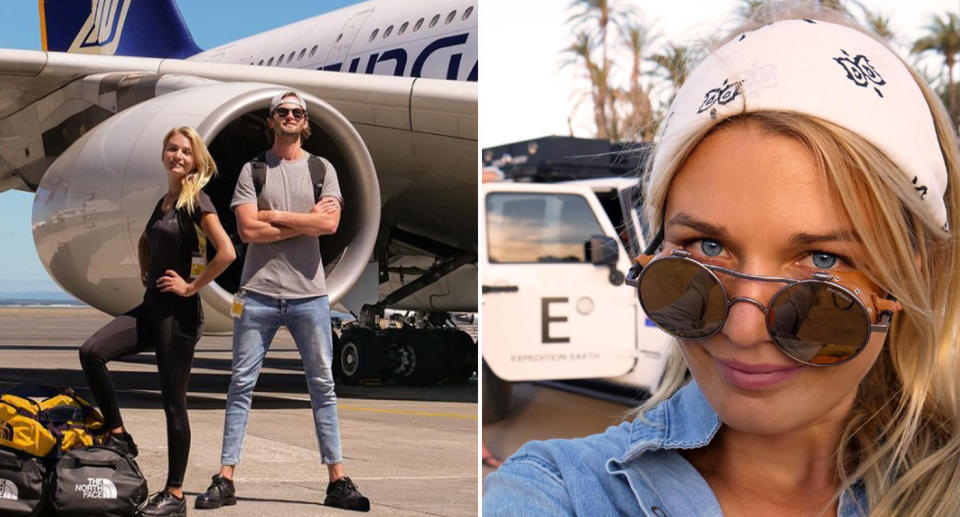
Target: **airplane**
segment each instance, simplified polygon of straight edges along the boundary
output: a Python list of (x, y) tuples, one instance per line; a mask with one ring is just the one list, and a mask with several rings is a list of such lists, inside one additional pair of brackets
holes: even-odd
[[(392, 378), (412, 385), (467, 378), (476, 368), (476, 342), (450, 325), (450, 313), (477, 311), (477, 141), (478, 17), (476, 0), (366, 1), (206, 50), (198, 48), (173, 0), (39, 0), (43, 51), (0, 49), (0, 193), (11, 188), (34, 192), (33, 235), (40, 260), (59, 286), (86, 303), (115, 316), (135, 306), (144, 292), (138, 275), (136, 244), (151, 208), (167, 187), (158, 162), (162, 137), (170, 127), (186, 125), (199, 130), (218, 165), (218, 175), (206, 188), (228, 233), (237, 231), (229, 202), (241, 166), (270, 146), (263, 131), (271, 97), (293, 88), (305, 94), (313, 136), (304, 143), (305, 150), (328, 158), (336, 167), (345, 201), (338, 233), (320, 239), (330, 300), (356, 314), (358, 324), (345, 328), (335, 343), (334, 372), (346, 383)], [(231, 331), (230, 307), (242, 271), (242, 256), (201, 293), (208, 333)], [(381, 328), (387, 308), (416, 312), (414, 324), (403, 329)]]

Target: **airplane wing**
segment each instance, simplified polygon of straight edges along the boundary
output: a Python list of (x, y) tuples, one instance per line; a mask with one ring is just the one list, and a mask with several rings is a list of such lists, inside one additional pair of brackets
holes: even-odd
[[(0, 49), (0, 127), (5, 127), (4, 121), (35, 105), (42, 109), (16, 128), (20, 135), (5, 134), (0, 153), (0, 192), (11, 188), (32, 189), (37, 184), (35, 175), (21, 177), (17, 169), (39, 159), (35, 152), (44, 131), (55, 122), (72, 114), (54, 104), (102, 103), (104, 94), (124, 79), (153, 80), (168, 79), (169, 89), (173, 90), (195, 78), (221, 82), (268, 82), (307, 92), (333, 105), (354, 125), (446, 137), (475, 143), (477, 139), (477, 82), (470, 82), (340, 73), (298, 69), (197, 62), (177, 59), (163, 59)], [(119, 112), (144, 98), (116, 97), (107, 107)], [(74, 94), (57, 94), (71, 84), (91, 77), (95, 78), (85, 83), (85, 91)]]

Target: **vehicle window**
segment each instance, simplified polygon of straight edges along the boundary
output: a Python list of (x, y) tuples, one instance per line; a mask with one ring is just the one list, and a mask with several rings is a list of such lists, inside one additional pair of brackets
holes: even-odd
[(464, 12), (462, 17), (462, 21), (468, 19), (471, 15), (474, 9), (473, 6), (469, 6)]
[(309, 52), (309, 57), (313, 57), (316, 53), (318, 49), (318, 46), (316, 45), (312, 47), (310, 53)]
[(402, 35), (406, 30), (409, 25), (409, 22), (404, 22), (400, 27), (398, 30), (398, 35)]
[(268, 59), (267, 66), (272, 66), (273, 64), (274, 58), (272, 57)]
[(433, 28), (438, 22), (440, 18), (440, 14), (436, 14), (431, 20), (429, 24), (429, 28)]
[(449, 24), (450, 23), (455, 19), (456, 15), (456, 11), (454, 10), (449, 13), (445, 20), (445, 24)]
[(375, 28), (371, 33), (369, 40), (370, 41), (372, 42), (377, 36), (379, 32), (379, 28)]
[(491, 193), (486, 198), (486, 217), (489, 261), (493, 263), (586, 262), (585, 245), (592, 235), (603, 235), (602, 230), (588, 203), (582, 196), (570, 194), (506, 193)]
[(264, 60), (262, 59), (260, 59), (257, 64), (259, 65), (263, 65), (264, 64)]
[(424, 22), (424, 18), (420, 18), (416, 23), (413, 29), (414, 32), (418, 31), (422, 26)]
[(300, 52), (297, 58), (298, 61), (303, 59), (306, 53), (306, 48), (303, 48)]
[(290, 52), (287, 58), (287, 63), (293, 62), (292, 61), (295, 55), (295, 51), (291, 52)]

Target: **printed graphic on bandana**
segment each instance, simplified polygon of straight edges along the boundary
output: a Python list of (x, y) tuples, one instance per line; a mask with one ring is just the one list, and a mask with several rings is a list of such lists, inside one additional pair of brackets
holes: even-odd
[(715, 104), (725, 105), (735, 99), (741, 92), (743, 81), (738, 81), (730, 84), (726, 78), (720, 87), (709, 90), (706, 94), (703, 102), (696, 113), (700, 114), (710, 108)]
[(923, 185), (918, 185), (919, 178), (915, 175), (911, 183), (916, 186), (914, 187), (915, 191), (921, 193), (920, 199), (923, 200), (927, 194), (927, 187)]
[(82, 494), (83, 498), (88, 499), (117, 499), (117, 488), (111, 480), (102, 478), (88, 478), (87, 483), (75, 485), (75, 490)]
[(18, 488), (12, 481), (4, 479), (0, 479), (0, 500), (18, 500)]
[(883, 98), (883, 95), (877, 86), (881, 86), (887, 83), (870, 63), (868, 58), (861, 54), (851, 58), (847, 51), (840, 49), (845, 57), (835, 57), (834, 60), (844, 68), (849, 79), (859, 86), (866, 87), (872, 83), (875, 85), (873, 89), (879, 97)]

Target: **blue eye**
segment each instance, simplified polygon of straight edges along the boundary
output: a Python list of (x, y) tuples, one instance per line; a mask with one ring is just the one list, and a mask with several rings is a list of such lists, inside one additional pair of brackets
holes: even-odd
[(703, 253), (707, 256), (713, 257), (719, 255), (723, 250), (723, 246), (716, 241), (711, 240), (707, 239), (702, 239), (700, 242), (700, 246)]
[(829, 253), (819, 252), (814, 252), (812, 256), (813, 265), (819, 269), (827, 269), (833, 267), (836, 263), (838, 257), (834, 255)]

